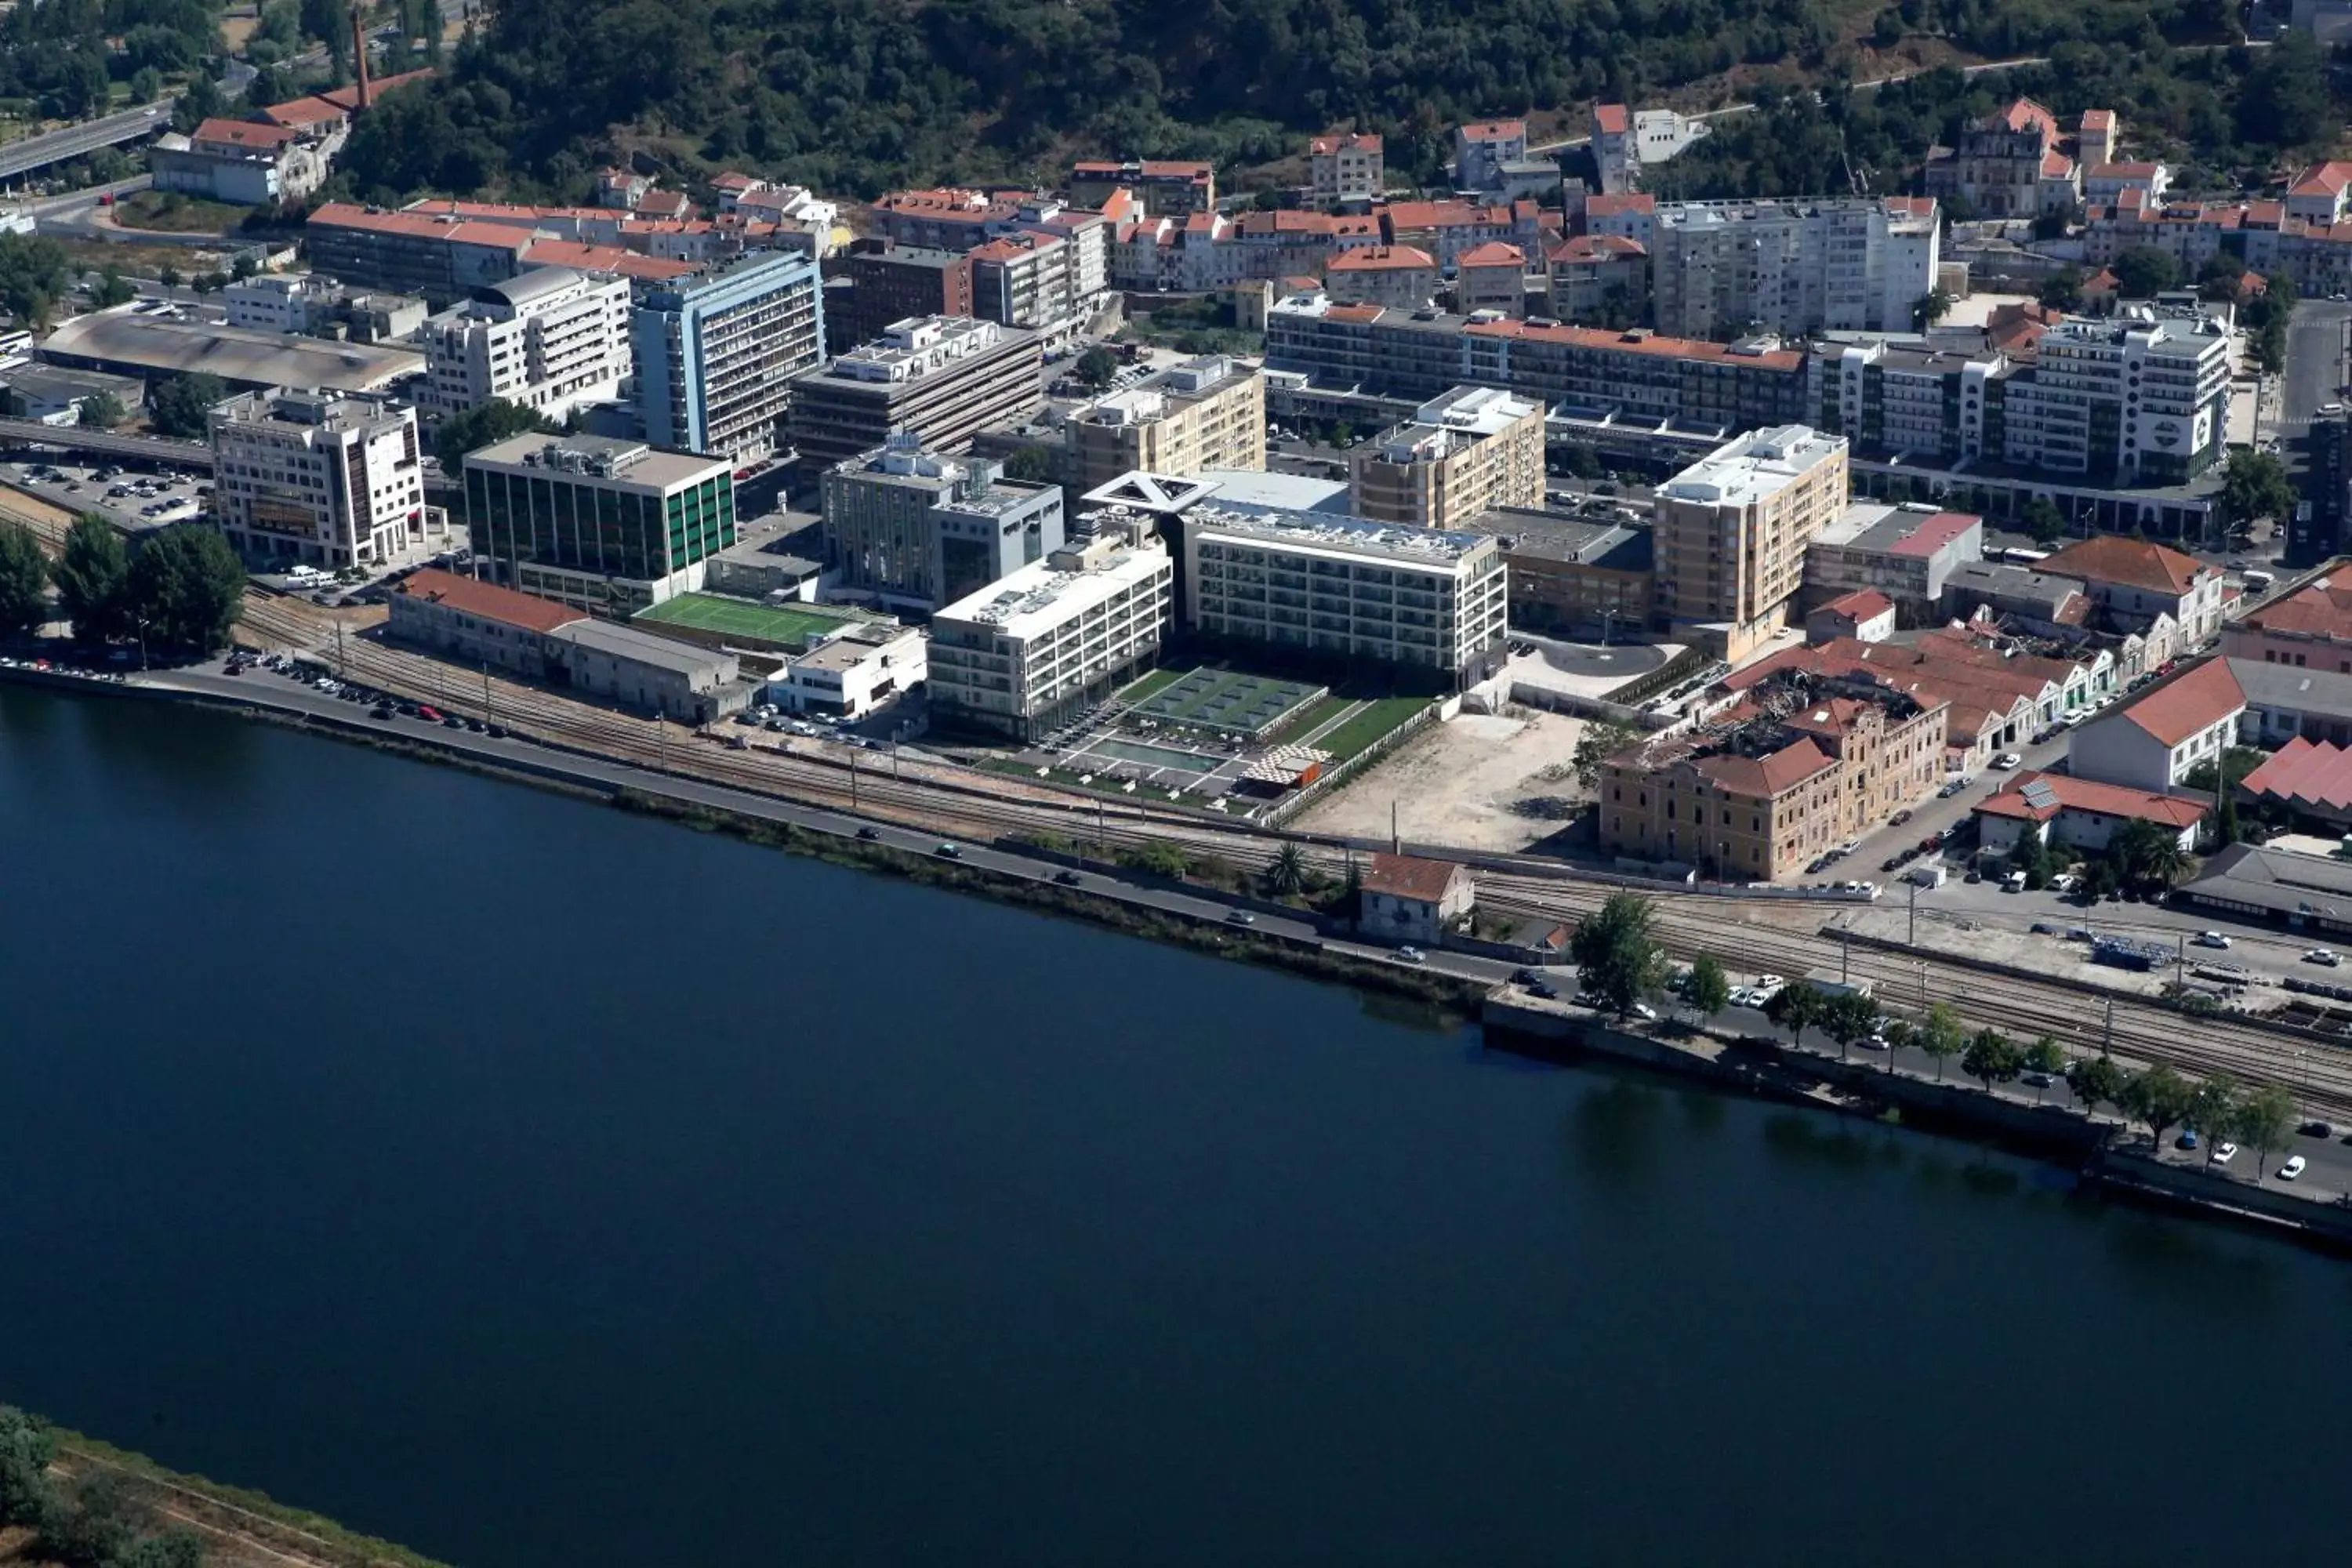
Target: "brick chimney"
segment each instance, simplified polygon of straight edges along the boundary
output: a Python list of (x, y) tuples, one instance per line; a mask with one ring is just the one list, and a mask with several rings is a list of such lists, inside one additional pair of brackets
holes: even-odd
[(357, 88), (356, 112), (364, 112), (372, 104), (372, 89), (362, 5), (355, 3), (350, 11)]

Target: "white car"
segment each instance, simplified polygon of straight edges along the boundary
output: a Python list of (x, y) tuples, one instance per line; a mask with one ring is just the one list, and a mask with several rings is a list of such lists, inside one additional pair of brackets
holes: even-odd
[(1402, 962), (1417, 964), (1425, 962), (1426, 955), (1423, 951), (1409, 945), (1399, 948), (1396, 955)]
[(2216, 1145), (2210, 1152), (2210, 1163), (2225, 1165), (2231, 1163), (2238, 1152), (2237, 1146), (2231, 1142), (2225, 1142)]
[(2227, 951), (2231, 947), (2231, 940), (2226, 935), (2217, 931), (2208, 931), (2198, 933), (2192, 940), (2192, 944), (2203, 948)]
[(2002, 754), (1994, 760), (1992, 765), (1995, 769), (2002, 771), (2011, 771), (2021, 766), (2022, 759), (2019, 753), (2009, 752)]
[(2283, 1180), (2294, 1180), (2302, 1174), (2307, 1164), (2305, 1158), (2300, 1155), (2292, 1156), (2279, 1170), (2276, 1175)]
[(1775, 973), (1765, 973), (1758, 975), (1753, 986), (1757, 991), (1768, 995), (1784, 987), (1787, 983), (1784, 977)]
[(2328, 967), (2339, 966), (2342, 962), (2341, 956), (2329, 948), (2320, 947), (2307, 951), (2303, 956), (2304, 962)]
[(1636, 1016), (1649, 1021), (1656, 1021), (1660, 1016), (1656, 1011), (1646, 1004), (1636, 1003), (1633, 1010)]

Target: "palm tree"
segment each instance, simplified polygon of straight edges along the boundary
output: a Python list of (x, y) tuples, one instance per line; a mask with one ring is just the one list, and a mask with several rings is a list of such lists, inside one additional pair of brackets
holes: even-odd
[(2190, 858), (2176, 837), (2165, 832), (2151, 841), (2143, 856), (2143, 870), (2146, 877), (2167, 891), (2188, 871)]
[(1305, 888), (1307, 871), (1307, 862), (1302, 849), (1296, 842), (1285, 842), (1266, 868), (1265, 881), (1275, 894), (1285, 897), (1297, 894)]

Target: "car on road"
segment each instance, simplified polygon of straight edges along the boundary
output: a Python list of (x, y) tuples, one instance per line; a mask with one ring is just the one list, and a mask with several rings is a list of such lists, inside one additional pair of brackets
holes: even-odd
[(371, 717), (379, 721), (387, 721), (394, 717), (395, 710), (389, 703), (380, 703), (371, 710)]
[(1890, 1048), (1888, 1041), (1883, 1033), (1874, 1033), (1864, 1038), (1859, 1040), (1855, 1043), (1865, 1050), (1875, 1051), (1885, 1051)]
[(2059, 927), (2052, 923), (2044, 921), (2034, 921), (2030, 928), (2031, 934), (2057, 936), (2063, 934)]
[(1531, 986), (1538, 983), (1540, 977), (1533, 969), (1521, 967), (1513, 971), (1510, 978), (1512, 983), (1523, 985)]
[(2341, 956), (2333, 950), (2324, 947), (2318, 947), (2306, 951), (2302, 956), (2303, 962), (2328, 967), (2338, 967), (2342, 962)]
[(1066, 886), (1076, 887), (1081, 885), (1083, 879), (1076, 869), (1065, 868), (1055, 873), (1053, 879), (1055, 883)]
[(1859, 848), (1862, 841), (1859, 837), (1847, 840), (1838, 847), (1837, 854), (1841, 857), (1851, 854)]
[(2185, 1151), (2194, 1151), (2200, 1147), (2199, 1136), (2193, 1129), (2184, 1129), (2176, 1139), (2176, 1148)]
[(1831, 858), (1825, 855), (1817, 858), (1807, 866), (1805, 874), (1813, 875), (1822, 872), (1831, 863)]
[(1528, 986), (1529, 994), (1543, 999), (1557, 999), (1559, 994), (1557, 988), (1549, 983), (1540, 980)]
[(2299, 1177), (2307, 1167), (2307, 1162), (2305, 1156), (2295, 1155), (2287, 1160), (2280, 1168), (2277, 1173), (2279, 1179), (2291, 1181)]
[(1890, 819), (1890, 826), (1899, 827), (1911, 820), (1915, 814), (1909, 807), (1895, 812)]
[(440, 721), (443, 727), (457, 730), (465, 729), (465, 721), (456, 715), (444, 715)]
[(1415, 946), (1402, 946), (1397, 950), (1396, 956), (1400, 961), (1409, 963), (1418, 964), (1426, 962), (1426, 954)]
[(1256, 918), (1252, 912), (1237, 909), (1228, 910), (1223, 918), (1229, 923), (1244, 926), (1254, 925)]
[(859, 839), (866, 841), (877, 841), (880, 837), (878, 829), (871, 825), (859, 826), (855, 836)]
[(2225, 934), (2211, 930), (2199, 932), (2192, 940), (2190, 944), (2204, 948), (2229, 951), (2232, 941)]
[(1966, 781), (1951, 780), (1937, 791), (1939, 798), (1948, 798), (1958, 795), (1967, 787)]
[(2036, 1070), (2027, 1072), (2021, 1075), (2021, 1081), (2030, 1087), (2045, 1089), (2053, 1086), (2055, 1080), (2053, 1075), (2044, 1071)]
[(2006, 752), (1993, 761), (1992, 767), (2001, 771), (2012, 771), (2021, 766), (2022, 760), (2019, 753)]
[(1660, 1016), (1657, 1011), (1646, 1004), (1636, 1002), (1633, 1009), (1634, 1015), (1648, 1021), (1657, 1021)]
[(2229, 1164), (2239, 1152), (2234, 1142), (2224, 1142), (2215, 1145), (2210, 1157), (2211, 1163), (2215, 1164)]
[(2333, 1137), (2335, 1130), (2330, 1122), (2315, 1120), (2302, 1122), (2297, 1130), (2301, 1134), (2324, 1140)]
[(951, 842), (941, 842), (936, 847), (934, 852), (937, 857), (950, 859), (961, 859), (962, 851), (960, 846)]

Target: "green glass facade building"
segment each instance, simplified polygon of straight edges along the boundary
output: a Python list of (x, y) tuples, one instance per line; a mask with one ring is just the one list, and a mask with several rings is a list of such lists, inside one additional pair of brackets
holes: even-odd
[(464, 458), (464, 484), (474, 549), (499, 583), (594, 613), (623, 616), (701, 585), (705, 561), (738, 542), (731, 470), (724, 461), (653, 448), (641, 442), (595, 437), (530, 434), (480, 449)]

